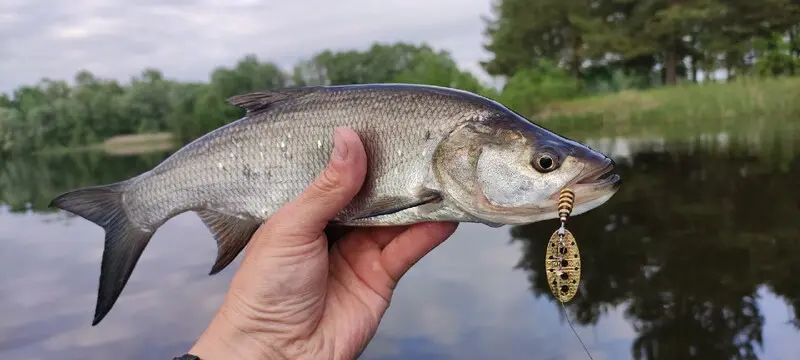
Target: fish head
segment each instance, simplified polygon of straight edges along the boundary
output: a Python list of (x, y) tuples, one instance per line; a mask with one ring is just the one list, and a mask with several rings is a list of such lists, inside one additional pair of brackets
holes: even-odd
[(571, 215), (580, 215), (605, 203), (615, 194), (621, 183), (621, 178), (615, 171), (615, 163), (609, 157), (578, 142), (568, 139), (517, 116), (501, 116), (480, 123), (464, 126), (453, 132), (440, 145), (435, 158), (434, 170), (443, 192), (462, 210), (488, 223), (503, 224), (525, 224), (557, 218), (559, 197), (563, 189), (570, 189), (575, 196)]

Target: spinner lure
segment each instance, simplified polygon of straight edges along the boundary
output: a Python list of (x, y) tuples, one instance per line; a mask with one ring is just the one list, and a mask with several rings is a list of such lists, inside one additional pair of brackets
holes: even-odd
[(568, 217), (572, 211), (575, 198), (574, 192), (569, 189), (563, 189), (559, 197), (558, 210), (561, 226), (551, 236), (547, 246), (546, 257), (546, 276), (551, 291), (558, 300), (563, 303), (568, 301), (576, 294), (580, 280), (580, 255), (576, 241), (571, 232), (566, 229), (565, 225)]

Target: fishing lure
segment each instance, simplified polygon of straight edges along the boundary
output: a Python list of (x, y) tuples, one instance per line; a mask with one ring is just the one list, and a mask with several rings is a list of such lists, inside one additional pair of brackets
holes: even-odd
[(546, 257), (546, 276), (551, 292), (562, 303), (569, 301), (576, 294), (581, 274), (580, 269), (581, 263), (579, 250), (574, 236), (565, 226), (568, 217), (572, 211), (575, 198), (574, 192), (569, 189), (563, 189), (559, 197), (558, 209), (561, 226), (551, 236), (547, 246)]
[(558, 212), (561, 225), (551, 236), (547, 246), (545, 263), (546, 276), (551, 292), (559, 302), (570, 327), (590, 359), (594, 359), (578, 334), (569, 318), (564, 303), (572, 299), (577, 291), (581, 274), (580, 270), (581, 264), (580, 255), (576, 240), (571, 232), (566, 229), (566, 222), (573, 208), (575, 197), (574, 191), (564, 188), (559, 195)]

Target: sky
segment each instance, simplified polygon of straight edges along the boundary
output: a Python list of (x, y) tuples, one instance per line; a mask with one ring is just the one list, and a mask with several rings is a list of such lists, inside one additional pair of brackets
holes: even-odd
[(491, 0), (337, 0), (295, 0), (291, 1), (261, 0), (142, 0), (134, 2), (119, 0), (1, 0), (0, 5), (0, 92), (7, 92), (22, 84), (32, 84), (44, 77), (71, 81), (78, 70), (85, 69), (97, 75), (126, 81), (147, 66), (162, 70), (167, 77), (179, 80), (206, 80), (214, 67), (233, 64), (245, 54), (253, 53), (263, 60), (273, 61), (287, 69), (297, 62), (325, 49), (363, 49), (376, 41), (384, 42), (405, 41), (418, 43), (423, 41), (438, 49), (448, 50), (463, 69), (471, 71), (484, 81), (491, 81), (478, 64), (490, 55), (483, 49), (485, 24), (481, 17), (490, 15)]

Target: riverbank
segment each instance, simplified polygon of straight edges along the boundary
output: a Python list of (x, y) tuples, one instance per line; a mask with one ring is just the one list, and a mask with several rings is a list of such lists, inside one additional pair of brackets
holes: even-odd
[(594, 136), (665, 136), (718, 131), (725, 129), (756, 131), (774, 128), (780, 123), (789, 123), (794, 126), (800, 118), (800, 78), (744, 79), (729, 83), (687, 84), (642, 91), (629, 91), (606, 95), (583, 98), (546, 105), (543, 110), (531, 116), (533, 121), (539, 122), (550, 129), (577, 137)]
[[(539, 112), (529, 116), (532, 120), (552, 130), (577, 139), (603, 137), (627, 136), (638, 137), (684, 137), (688, 134), (714, 133), (721, 131), (759, 131), (777, 128), (797, 128), (800, 124), (800, 78), (779, 78), (775, 79), (745, 79), (730, 83), (688, 84), (642, 91), (627, 91), (548, 104)], [(100, 143), (77, 148), (49, 149), (43, 152), (54, 153), (85, 151), (101, 151), (114, 155), (132, 155), (168, 151), (180, 146), (174, 135), (168, 132), (151, 133), (114, 136)]]
[(177, 140), (173, 134), (168, 132), (162, 132), (158, 133), (139, 134), (115, 136), (103, 142), (103, 148), (105, 152), (114, 155), (128, 155), (139, 154), (149, 152), (158, 152), (170, 150), (178, 146)]
[(167, 151), (174, 149), (180, 146), (173, 133), (166, 132), (160, 132), (156, 133), (130, 134), (114, 136), (102, 142), (78, 147), (64, 147), (50, 148), (37, 152), (38, 154), (51, 155), (55, 155), (90, 151), (101, 151), (110, 155), (125, 156)]

